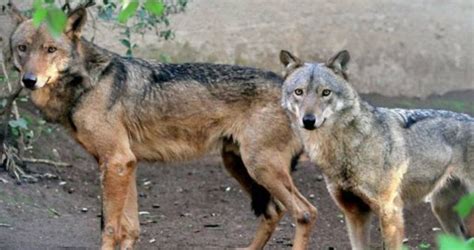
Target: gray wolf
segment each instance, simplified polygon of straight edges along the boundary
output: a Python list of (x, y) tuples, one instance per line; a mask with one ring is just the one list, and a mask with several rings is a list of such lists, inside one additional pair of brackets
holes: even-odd
[(292, 126), (301, 139), (305, 150), (311, 160), (323, 171), (329, 192), (345, 216), (350, 239), (353, 249), (369, 249), (369, 230), (371, 213), (379, 217), (385, 246), (389, 249), (401, 249), (404, 237), (403, 206), (427, 199), (431, 201), (432, 210), (446, 232), (460, 236), (465, 236), (465, 228), (462, 219), (452, 210), (453, 206), (462, 195), (473, 191), (474, 169), (474, 118), (464, 114), (439, 110), (407, 109), (393, 109), (374, 107), (363, 101), (348, 81), (347, 68), (350, 57), (348, 51), (341, 51), (325, 63), (305, 63), (287, 51), (281, 51), (280, 59), (287, 69), (282, 94), (282, 104), (292, 121)]
[(86, 10), (82, 6), (69, 13), (65, 31), (59, 38), (53, 39), (44, 25), (36, 28), (10, 4), (8, 11), (17, 25), (10, 39), (10, 51), (15, 69), (19, 72), (22, 85), (31, 90), (31, 99), (49, 121), (61, 123), (81, 145), (97, 159), (101, 176), (104, 220), (102, 235), (102, 249), (112, 249), (119, 245), (122, 250), (132, 248), (139, 235), (139, 227), (136, 180), (136, 167), (139, 160), (167, 162), (195, 158), (215, 149), (220, 149), (225, 167), (252, 197), (252, 206), (257, 215), (262, 215), (255, 237), (248, 249), (261, 249), (268, 240), (285, 211), (289, 211), (296, 223), (294, 249), (306, 249), (316, 215), (316, 209), (302, 196), (293, 183), (290, 174), (290, 161), (303, 148), (291, 129), (289, 120), (280, 105), (282, 78), (273, 73), (245, 67), (199, 63), (193, 64), (159, 64), (135, 58), (122, 57), (97, 46), (81, 37), (81, 32), (86, 20)]

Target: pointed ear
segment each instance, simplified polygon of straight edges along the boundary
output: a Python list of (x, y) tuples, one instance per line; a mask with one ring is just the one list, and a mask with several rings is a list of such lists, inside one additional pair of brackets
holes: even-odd
[(85, 8), (84, 7), (80, 7), (76, 9), (72, 11), (71, 11), (68, 17), (65, 30), (65, 33), (68, 37), (73, 38), (80, 38), (83, 27), (85, 25), (87, 18), (87, 12)]
[(303, 63), (300, 59), (293, 55), (289, 52), (285, 50), (281, 50), (280, 55), (280, 60), (283, 65), (287, 68), (292, 67), (297, 67), (303, 65)]
[(350, 60), (350, 55), (348, 51), (344, 50), (339, 52), (334, 56), (330, 59), (327, 61), (326, 66), (332, 69), (335, 73), (340, 74), (342, 74), (346, 78), (345, 74), (347, 70), (347, 66)]
[(285, 50), (281, 50), (280, 55), (280, 59), (281, 63), (285, 66), (285, 70), (284, 75), (285, 77), (289, 75), (293, 70), (305, 64), (304, 63), (301, 59), (300, 59), (289, 52)]
[(7, 13), (10, 17), (15, 23), (17, 25), (28, 19), (29, 18), (25, 17), (11, 1), (7, 1), (9, 2), (5, 5), (2, 5), (2, 11), (3, 13)]

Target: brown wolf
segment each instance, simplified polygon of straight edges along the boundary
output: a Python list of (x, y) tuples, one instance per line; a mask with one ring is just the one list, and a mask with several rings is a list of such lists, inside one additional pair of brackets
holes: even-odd
[(81, 38), (81, 31), (86, 21), (86, 12), (84, 8), (78, 8), (69, 14), (65, 31), (59, 38), (53, 39), (43, 25), (35, 29), (31, 20), (27, 20), (11, 7), (10, 12), (18, 24), (10, 40), (10, 50), (14, 66), (20, 73), (22, 84), (31, 90), (32, 101), (50, 121), (58, 122), (65, 126), (79, 143), (98, 160), (103, 193), (103, 209), (105, 226), (102, 235), (102, 249), (111, 249), (118, 245), (123, 249), (132, 247), (139, 236), (139, 225), (137, 207), (137, 193), (135, 180), (137, 160), (160, 161), (174, 161), (198, 157), (214, 149), (221, 149), (225, 167), (252, 197), (252, 205), (257, 215), (263, 215), (250, 249), (261, 249), (268, 240), (285, 210), (289, 211), (297, 223), (293, 249), (306, 249), (317, 211), (299, 192), (293, 183), (289, 171), (292, 157), (300, 151), (301, 145), (291, 130), (289, 120), (280, 105), (282, 79), (274, 73), (238, 66), (203, 64), (158, 64), (139, 59), (122, 57), (99, 47)]
[(282, 102), (292, 120), (293, 126), (303, 141), (304, 147), (311, 160), (319, 166), (325, 174), (327, 186), (333, 198), (345, 215), (350, 238), (353, 249), (369, 249), (369, 230), (371, 213), (375, 213), (379, 217), (385, 246), (389, 249), (401, 249), (404, 236), (403, 210), (404, 206), (427, 198), (431, 201), (432, 209), (445, 231), (460, 236), (465, 236), (464, 223), (452, 208), (460, 197), (474, 190), (474, 118), (464, 114), (438, 110), (414, 110), (392, 109), (374, 107), (361, 100), (354, 88), (348, 83), (346, 71), (350, 56), (347, 51), (342, 51), (325, 63), (305, 63), (288, 52), (282, 51), (280, 57), (288, 72), (283, 87)]

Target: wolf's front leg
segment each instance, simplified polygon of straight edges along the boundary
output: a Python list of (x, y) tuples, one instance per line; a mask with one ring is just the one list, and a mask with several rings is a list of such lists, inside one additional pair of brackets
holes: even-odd
[(332, 183), (326, 178), (327, 187), (331, 196), (343, 213), (345, 218), (352, 249), (355, 250), (365, 250), (370, 249), (370, 221), (372, 212), (369, 206), (359, 197), (350, 191), (344, 190), (334, 183)]
[(401, 250), (403, 245), (404, 231), (403, 206), (400, 206), (393, 203), (389, 203), (382, 206), (379, 212), (380, 224), (382, 232), (382, 236), (384, 243), (384, 249), (393, 250)]
[(102, 249), (115, 249), (115, 245), (119, 245), (121, 249), (132, 249), (135, 242), (138, 238), (139, 234), (138, 208), (137, 201), (136, 178), (136, 161), (135, 157), (130, 150), (118, 150), (110, 157), (104, 157), (101, 161), (100, 165), (103, 199), (103, 204), (104, 220), (105, 226), (102, 235)]

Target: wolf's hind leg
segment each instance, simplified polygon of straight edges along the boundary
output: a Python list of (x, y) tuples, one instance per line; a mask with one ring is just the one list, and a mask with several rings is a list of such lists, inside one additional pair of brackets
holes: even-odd
[(355, 250), (363, 250), (370, 249), (370, 229), (371, 209), (363, 200), (349, 191), (345, 191), (339, 188), (334, 184), (327, 183), (327, 187), (333, 199), (344, 214), (346, 221), (347, 228), (352, 248)]
[(296, 223), (296, 231), (293, 243), (293, 249), (307, 249), (309, 242), (311, 231), (315, 224), (317, 211), (315, 207), (310, 204), (299, 192), (295, 186), (289, 173), (290, 167), (291, 155), (286, 155), (285, 152), (279, 152), (275, 150), (258, 151), (257, 156), (252, 148), (242, 145), (241, 149), (242, 153), (242, 158), (250, 175), (254, 179), (267, 190), (290, 212)]
[(240, 156), (238, 145), (233, 143), (231, 139), (225, 139), (222, 154), (224, 165), (227, 170), (239, 183), (248, 194), (251, 195), (252, 201), (252, 208), (257, 216), (261, 216), (261, 221), (259, 225), (255, 236), (251, 244), (246, 249), (262, 249), (270, 238), (280, 220), (284, 214), (284, 208), (271, 200), (271, 195), (266, 189), (255, 182), (249, 174)]
[(431, 204), (432, 210), (442, 227), (444, 231), (450, 234), (461, 237), (467, 237), (466, 233), (464, 223), (460, 216), (452, 209), (457, 203), (462, 196), (468, 193), (467, 189), (459, 179), (450, 179), (442, 188), (432, 195)]

